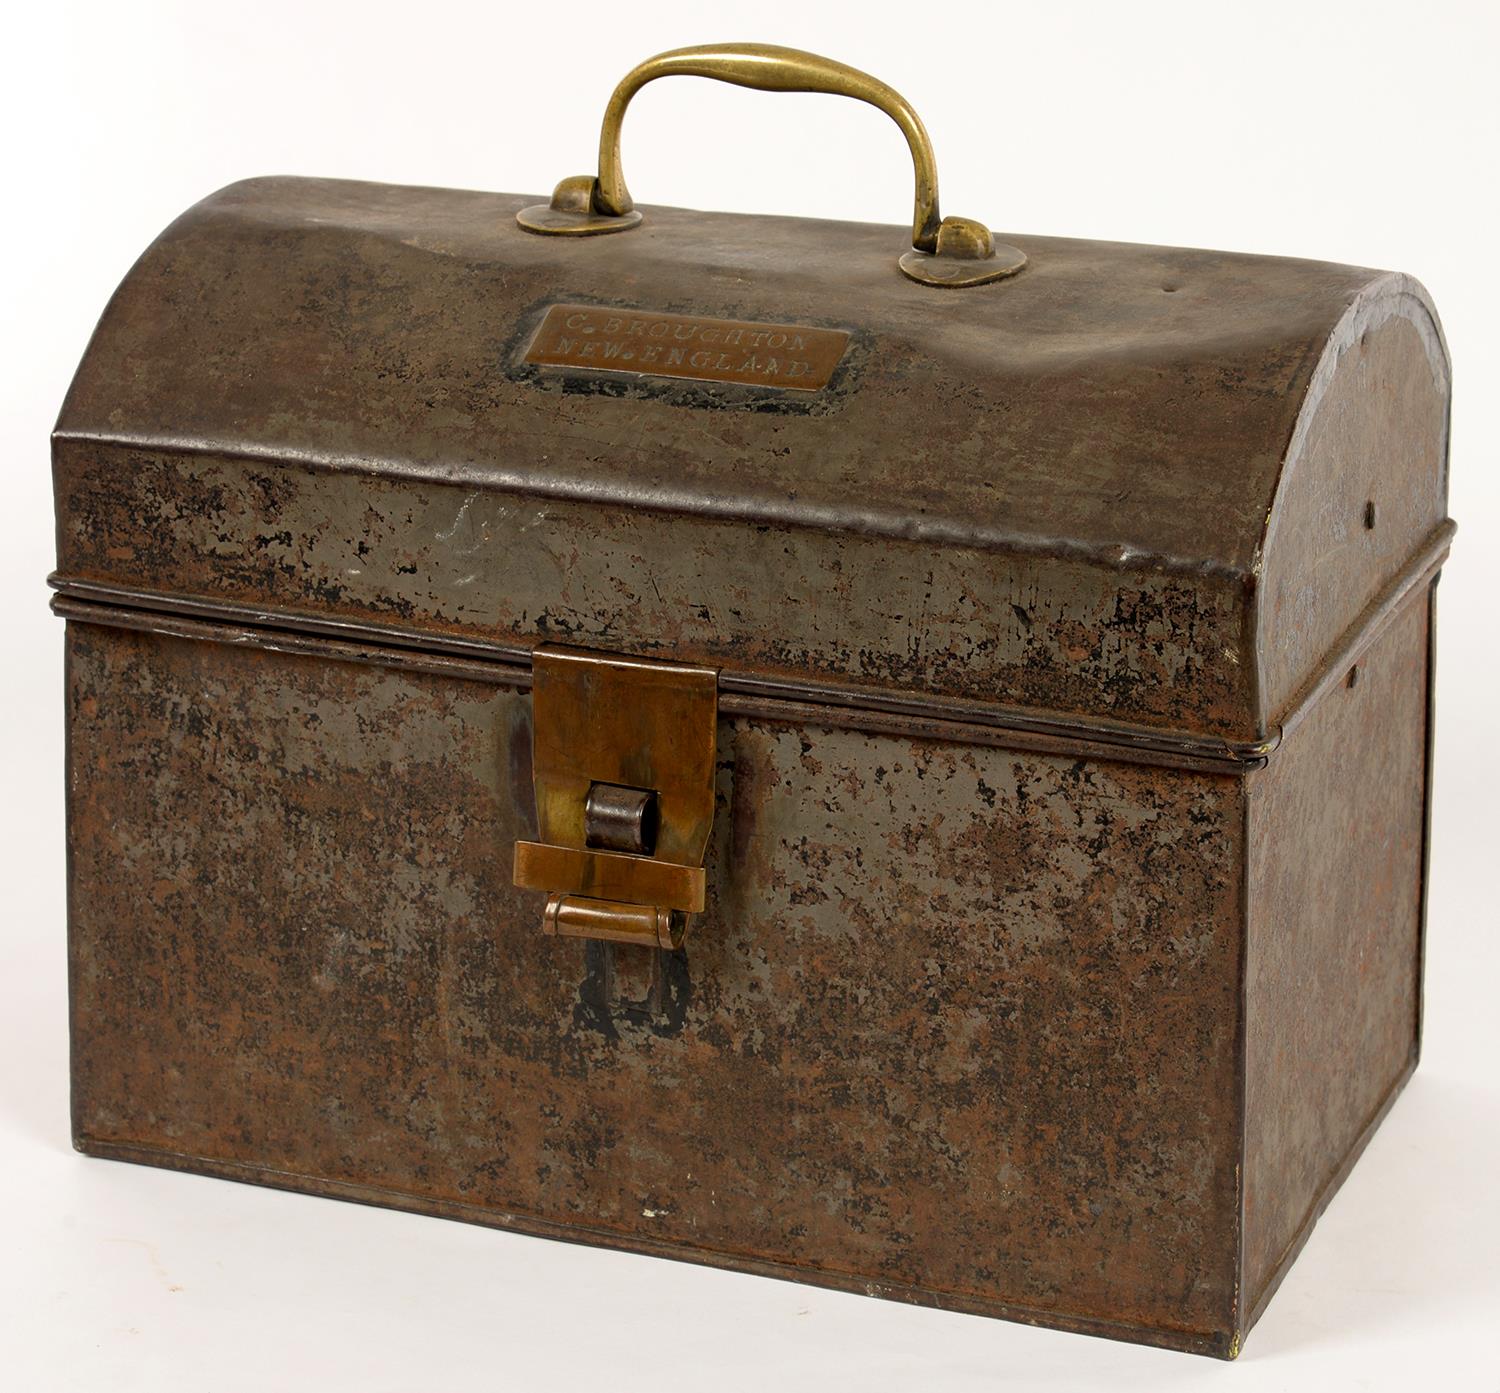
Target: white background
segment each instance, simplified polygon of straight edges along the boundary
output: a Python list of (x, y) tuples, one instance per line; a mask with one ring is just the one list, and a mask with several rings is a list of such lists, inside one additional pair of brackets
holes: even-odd
[[(1494, 3), (1020, 4), (687, 4), (638, 0), (405, 4), (32, 3), (3, 14), (3, 476), (5, 913), (0, 923), (0, 1385), (19, 1390), (128, 1390), (805, 1389), (1499, 1389), (1500, 1222), (1496, 1002), (1500, 993), (1496, 613), (1500, 598), (1500, 306), (1497, 302), (1500, 10)], [(1286, 254), (1405, 270), (1425, 281), (1442, 313), (1455, 365), (1451, 508), (1462, 529), (1444, 580), (1426, 1047), (1423, 1065), (1233, 1365), (78, 1157), (67, 1136), (60, 639), (42, 581), (53, 563), (47, 433), (97, 313), (134, 258), (183, 207), (242, 175), (296, 173), (546, 193), (558, 178), (590, 169), (604, 98), (623, 71), (658, 49), (727, 38), (787, 43), (830, 54), (886, 78), (913, 101), (933, 133), (946, 208), (1010, 230)], [(633, 105), (625, 144), (631, 188), (645, 202), (905, 222), (911, 171), (896, 128), (857, 104), (679, 81), (653, 85)]]

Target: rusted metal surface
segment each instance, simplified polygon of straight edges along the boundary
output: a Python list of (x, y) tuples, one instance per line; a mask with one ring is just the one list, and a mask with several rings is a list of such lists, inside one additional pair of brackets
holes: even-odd
[(120, 584), (160, 597), (190, 596), (255, 614), (271, 608), (291, 619), (386, 624), (415, 637), (494, 641), (523, 648), (538, 640), (701, 663), (737, 675), (858, 684), (884, 692), (1006, 704), (1053, 717), (1084, 710), (1183, 737), (1242, 735), (1254, 664), (1241, 583), (1143, 570), (1104, 570), (1072, 558), (998, 554), (884, 538), (840, 537), (800, 528), (751, 528), (689, 516), (645, 514), (433, 484), (416, 489), (395, 480), (180, 452), (115, 451), (64, 439), (56, 447), (55, 468), (63, 520), (59, 578)]
[(1246, 966), (1246, 1131), (1244, 1273), (1245, 1303), (1252, 1316), (1269, 1297), (1358, 1149), (1416, 1063), (1419, 1040), (1420, 967), (1427, 771), (1429, 606), (1419, 594), (1351, 665), (1344, 683), (1322, 700), (1249, 783), (1249, 901)]
[[(1146, 738), (1152, 733), (1102, 724), (1082, 734), (1075, 725), (1051, 724), (1018, 712), (937, 701), (890, 698), (866, 689), (737, 679), (720, 674), (720, 712), (753, 717), (797, 711), (806, 724), (833, 722), (845, 728), (876, 733), (923, 734), (930, 738), (991, 747), (1040, 751), (1085, 759), (1100, 758), (1201, 772), (1242, 772), (1263, 765), (1269, 746), (1229, 747), (1211, 742)], [(291, 626), (288, 616), (272, 613), (276, 624), (246, 622), (267, 618), (266, 612), (178, 600), (136, 604), (142, 594), (117, 587), (58, 581), (51, 609), (62, 617), (159, 634), (265, 646), (280, 651), (504, 684), (528, 691), (532, 683), (529, 659), (507, 650), (466, 643), (419, 646), (388, 626), (308, 622), (304, 629)]]
[[(1258, 669), (1280, 641), (1256, 616), (1262, 545), (1290, 441), (1340, 323), (1380, 308), (1412, 326), (1429, 379), (1448, 370), (1425, 294), (1404, 278), (1314, 262), (1022, 237), (1031, 264), (1014, 281), (938, 297), (891, 268), (889, 228), (661, 210), (624, 237), (536, 238), (511, 224), (525, 198), (308, 180), (263, 180), (232, 186), (185, 215), (146, 253), (112, 302), (62, 413), (56, 454), (64, 576), (521, 644), (550, 641), (706, 663), (729, 671), (820, 677), (1255, 742), (1270, 732)], [(523, 364), (524, 351), (551, 304), (574, 304), (847, 330), (852, 344), (826, 389), (813, 393), (557, 372)], [(1296, 554), (1288, 590), (1317, 602), (1317, 556)], [(1428, 528), (1443, 517), (1441, 479), (1422, 474)], [(1298, 625), (1321, 626), (1299, 600)]]
[(279, 1172), (279, 1183), (348, 1182), (405, 1205), (458, 1204), (552, 1225), (575, 1223), (626, 1244), (670, 1244), (719, 1262), (773, 1262), (808, 1276), (1189, 1346), (1222, 1350), (1233, 1321), (1241, 779), (742, 719), (722, 721), (709, 910), (667, 972), (672, 982), (660, 1013), (608, 998), (583, 945), (537, 934), (533, 897), (512, 888), (501, 848), (532, 835), (529, 698), (498, 686), (75, 624), (69, 630), (76, 1131), (85, 1150), (121, 1145)]

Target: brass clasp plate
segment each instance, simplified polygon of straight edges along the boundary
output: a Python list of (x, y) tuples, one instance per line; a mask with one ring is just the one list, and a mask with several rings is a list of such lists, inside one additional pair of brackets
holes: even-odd
[(533, 764), (540, 842), (516, 842), (513, 879), (518, 886), (548, 893), (542, 928), (545, 933), (674, 948), (680, 946), (689, 914), (703, 910), (705, 897), (704, 857), (713, 820), (717, 708), (717, 673), (712, 669), (544, 646), (533, 653)]

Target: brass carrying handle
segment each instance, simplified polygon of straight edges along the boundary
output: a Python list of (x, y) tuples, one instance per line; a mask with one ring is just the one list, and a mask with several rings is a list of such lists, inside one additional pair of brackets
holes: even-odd
[(1017, 248), (996, 244), (987, 226), (972, 219), (940, 216), (936, 162), (929, 136), (916, 112), (898, 92), (874, 77), (835, 60), (787, 47), (749, 43), (696, 46), (658, 54), (637, 66), (614, 88), (601, 127), (597, 176), (574, 176), (559, 183), (549, 204), (524, 208), (516, 217), (522, 229), (543, 234), (593, 235), (627, 230), (641, 222), (624, 178), (620, 151), (623, 120), (632, 97), (649, 82), (669, 75), (699, 76), (764, 91), (814, 92), (851, 97), (873, 106), (890, 116), (904, 134), (913, 160), (915, 184), (911, 250), (900, 258), (901, 271), (921, 283), (948, 287), (977, 284), (1011, 275), (1023, 267), (1027, 258)]

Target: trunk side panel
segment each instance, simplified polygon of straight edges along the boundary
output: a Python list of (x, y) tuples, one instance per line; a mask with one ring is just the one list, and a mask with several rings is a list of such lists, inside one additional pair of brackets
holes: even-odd
[(1265, 768), (1249, 776), (1250, 820), (1245, 1219), (1246, 1310), (1253, 1315), (1268, 1295), (1416, 1058), (1425, 818), (1429, 608), (1424, 591), (1404, 607), (1358, 661), (1356, 683), (1330, 692), (1285, 741)]

